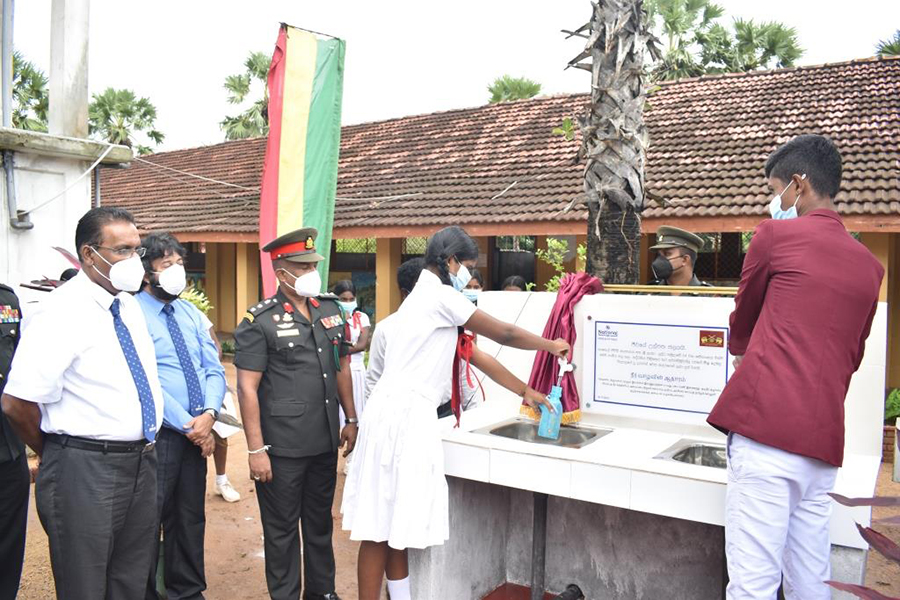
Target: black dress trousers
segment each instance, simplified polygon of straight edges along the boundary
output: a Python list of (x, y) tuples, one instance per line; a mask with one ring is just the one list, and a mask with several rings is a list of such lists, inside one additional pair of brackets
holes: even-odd
[(157, 512), (156, 451), (117, 453), (81, 449), (62, 445), (49, 439), (45, 442), (41, 465), (36, 482), (35, 494), (38, 513), (49, 540), (51, 562), (58, 600), (143, 600), (152, 563)]
[[(303, 541), (303, 566), (306, 592), (316, 594), (332, 593), (335, 588), (335, 562), (332, 543), (333, 518), (332, 509), (336, 485), (337, 451), (314, 456), (298, 458), (270, 456), (273, 479), (269, 482), (256, 484), (264, 535), (264, 545), (268, 589), (273, 600), (298, 600), (301, 589), (300, 558), (300, 533)], [(301, 527), (298, 533), (298, 519)]]
[[(159, 521), (162, 527), (164, 543), (164, 578), (168, 600), (201, 600), (206, 586), (204, 561), (205, 503), (207, 460), (201, 456), (201, 450), (184, 435), (163, 426), (157, 437), (156, 450), (158, 463), (157, 472), (157, 497)], [(147, 594), (147, 600), (157, 600), (156, 587), (157, 561), (153, 561)], [(158, 555), (159, 538), (157, 534), (154, 556)]]
[(15, 459), (0, 462), (0, 537), (0, 600), (15, 600), (18, 591), (22, 569), (26, 538), (26, 528), (28, 513), (28, 503), (30, 492), (30, 476), (25, 452), (21, 452)]

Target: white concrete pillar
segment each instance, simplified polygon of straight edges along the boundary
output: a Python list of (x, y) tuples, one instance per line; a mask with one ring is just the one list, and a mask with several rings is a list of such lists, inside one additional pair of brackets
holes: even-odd
[(53, 0), (51, 14), (51, 51), (49, 75), (49, 133), (64, 136), (83, 138), (88, 137), (88, 59), (89, 13), (90, 0)]
[(2, 23), (0, 23), (0, 46), (2, 46), (2, 69), (0, 69), (0, 77), (2, 77), (2, 127), (11, 127), (12, 107), (12, 89), (13, 67), (12, 61), (13, 43), (14, 0), (2, 0)]

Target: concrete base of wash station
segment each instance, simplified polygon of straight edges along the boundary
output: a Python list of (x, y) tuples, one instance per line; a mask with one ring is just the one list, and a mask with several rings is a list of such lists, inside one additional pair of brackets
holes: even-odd
[[(617, 600), (710, 600), (722, 598), (725, 580), (724, 533), (720, 526), (672, 518), (554, 496), (549, 497), (546, 560), (546, 591), (559, 594), (570, 582), (580, 586), (587, 598)], [(507, 581), (528, 586), (531, 581), (532, 494), (526, 491), (448, 476), (451, 538), (443, 546), (409, 551), (413, 598), (448, 599), (480, 599)], [(865, 550), (833, 545), (832, 552), (833, 578), (843, 581), (862, 581), (865, 567)], [(835, 599), (853, 597), (836, 591)]]

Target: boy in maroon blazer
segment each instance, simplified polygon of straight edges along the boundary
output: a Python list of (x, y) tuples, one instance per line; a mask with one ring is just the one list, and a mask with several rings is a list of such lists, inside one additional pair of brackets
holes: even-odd
[(843, 457), (844, 437), (843, 403), (852, 374), (858, 369), (877, 305), (884, 269), (871, 253), (847, 232), (834, 206), (842, 175), (841, 155), (829, 139), (816, 135), (800, 135), (776, 150), (767, 161), (764, 173), (776, 195), (769, 206), (773, 218), (757, 226), (745, 261), (730, 323), (729, 349), (737, 367), (707, 421), (728, 435), (728, 483), (726, 501), (726, 549), (729, 577), (727, 599), (774, 599), (783, 575), (786, 597), (813, 600), (831, 598), (829, 589), (823, 582), (830, 577), (830, 492)]

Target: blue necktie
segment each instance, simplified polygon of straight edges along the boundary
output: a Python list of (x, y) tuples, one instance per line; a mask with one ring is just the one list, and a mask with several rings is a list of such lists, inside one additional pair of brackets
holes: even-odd
[(177, 356), (185, 378), (188, 392), (189, 408), (191, 415), (196, 416), (202, 412), (204, 405), (204, 400), (196, 370), (191, 359), (183, 336), (173, 314), (174, 308), (171, 304), (167, 304), (162, 308), (166, 315), (166, 323), (176, 351)]
[(114, 325), (118, 339), (136, 387), (141, 405), (142, 419), (142, 426), (145, 438), (151, 442), (155, 440), (156, 434), (156, 409), (148, 379), (139, 358), (130, 333), (120, 315), (120, 299), (114, 298), (110, 310), (113, 316)]

